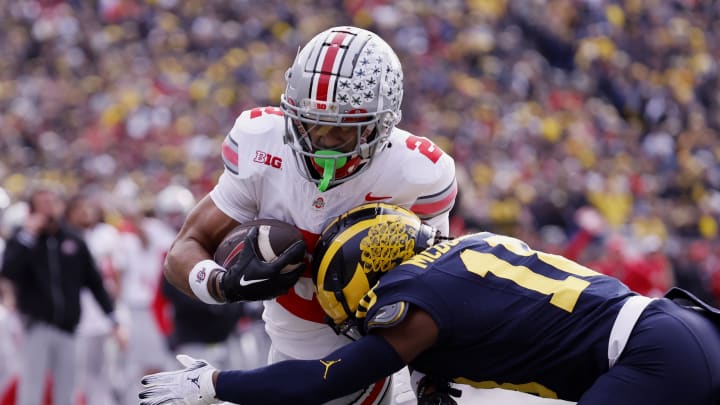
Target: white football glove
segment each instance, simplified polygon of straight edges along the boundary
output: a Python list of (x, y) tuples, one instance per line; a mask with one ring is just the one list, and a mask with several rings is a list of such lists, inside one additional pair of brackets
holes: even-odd
[(216, 369), (205, 360), (193, 358), (184, 354), (180, 354), (175, 357), (185, 368), (181, 370), (156, 373), (144, 376), (141, 381), (143, 388), (139, 394), (140, 405), (207, 405), (222, 402), (215, 398), (215, 390), (212, 377)]

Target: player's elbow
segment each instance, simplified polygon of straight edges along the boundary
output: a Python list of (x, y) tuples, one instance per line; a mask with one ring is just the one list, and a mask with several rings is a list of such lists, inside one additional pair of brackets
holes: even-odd
[(163, 275), (167, 281), (171, 284), (176, 287), (180, 287), (182, 279), (177, 263), (179, 263), (178, 258), (179, 252), (175, 244), (173, 244), (165, 256), (162, 268)]

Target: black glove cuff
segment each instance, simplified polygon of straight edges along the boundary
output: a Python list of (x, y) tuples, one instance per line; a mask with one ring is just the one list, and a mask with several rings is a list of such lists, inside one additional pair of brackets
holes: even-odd
[(215, 269), (210, 272), (207, 288), (210, 295), (219, 302), (225, 303), (227, 300), (223, 292), (222, 287), (222, 282), (226, 273), (227, 272), (219, 269)]

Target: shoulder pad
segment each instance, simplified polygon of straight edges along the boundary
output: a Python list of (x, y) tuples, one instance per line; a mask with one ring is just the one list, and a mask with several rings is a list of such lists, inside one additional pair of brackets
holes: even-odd
[(391, 136), (392, 147), (389, 151), (397, 155), (393, 157), (397, 166), (400, 167), (403, 180), (415, 184), (427, 187), (441, 184), (445, 186), (455, 177), (455, 168), (454, 159), (427, 138), (415, 135), (403, 130), (396, 129)]
[(378, 327), (383, 328), (391, 327), (401, 322), (405, 317), (408, 311), (409, 305), (404, 301), (400, 301), (395, 303), (386, 305), (378, 309), (372, 317), (367, 320), (366, 324), (368, 330)]
[[(249, 171), (253, 171), (249, 165), (240, 162), (252, 161), (258, 151), (275, 154), (276, 149), (283, 144), (284, 122), (281, 111), (274, 107), (263, 107), (244, 111), (236, 120), (232, 128), (224, 140), (221, 151), (222, 158), (226, 169), (235, 175), (244, 178), (249, 176)], [(240, 156), (241, 153), (245, 154), (244, 158)]]
[(277, 126), (278, 122), (284, 122), (282, 113), (280, 109), (276, 107), (259, 107), (243, 111), (237, 118), (231, 131), (231, 135), (235, 131), (246, 134), (261, 134), (270, 131)]
[(394, 133), (394, 142), (399, 144), (396, 149), (403, 152), (399, 158), (402, 163), (397, 165), (401, 170), (402, 181), (406, 184), (413, 184), (420, 193), (410, 209), (424, 220), (435, 218), (450, 211), (454, 205), (458, 190), (454, 159), (427, 138), (416, 136), (406, 131), (399, 130)]

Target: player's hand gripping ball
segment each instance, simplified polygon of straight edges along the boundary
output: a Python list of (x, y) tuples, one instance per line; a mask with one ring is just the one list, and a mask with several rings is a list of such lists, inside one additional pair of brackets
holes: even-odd
[(227, 301), (252, 301), (270, 299), (286, 293), (297, 281), (304, 270), (304, 260), (306, 249), (306, 244), (299, 229), (288, 223), (273, 219), (260, 219), (243, 223), (228, 233), (215, 251), (214, 260), (228, 271), (220, 282), (220, 287)]

